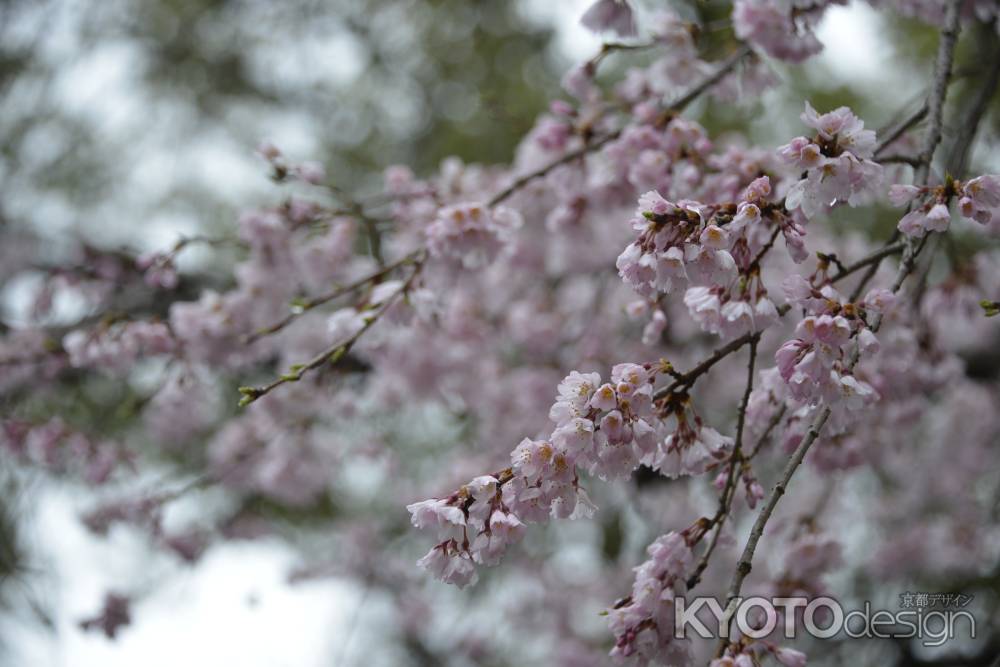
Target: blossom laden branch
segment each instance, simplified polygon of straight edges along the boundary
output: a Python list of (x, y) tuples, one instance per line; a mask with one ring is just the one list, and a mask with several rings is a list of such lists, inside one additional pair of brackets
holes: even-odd
[[(545, 176), (558, 167), (575, 161), (619, 138), (623, 130), (619, 129), (610, 132), (559, 158), (534, 171), (530, 172), (519, 177), (488, 200), (487, 206), (491, 208), (501, 203), (528, 184), (537, 179)], [(697, 98), (727, 75), (743, 60), (752, 54), (752, 50), (748, 45), (743, 45), (730, 56), (712, 73), (679, 98), (670, 104), (659, 116), (661, 125), (682, 111)]]
[[(725, 623), (730, 624), (746, 576), (750, 573), (756, 548), (779, 500), (784, 494), (796, 470), (832, 415), (831, 406), (824, 406), (815, 417), (808, 431), (787, 462), (779, 479), (768, 496), (752, 527), (732, 578), (727, 594)], [(935, 149), (940, 140), (943, 104), (948, 87), (955, 45), (959, 28), (958, 3), (949, 3), (944, 27), (941, 32), (935, 75), (935, 84), (929, 105), (931, 122), (922, 156), (926, 167), (921, 176), (921, 181), (926, 182), (930, 163)], [(893, 295), (897, 293), (914, 267), (916, 257), (923, 245), (915, 248), (908, 243), (890, 291)], [(876, 334), (884, 318), (882, 312), (876, 314), (869, 327)], [(853, 368), (860, 357), (860, 343), (855, 346), (848, 368)], [(730, 642), (726, 639), (721, 640), (716, 655), (717, 659), (722, 656)]]

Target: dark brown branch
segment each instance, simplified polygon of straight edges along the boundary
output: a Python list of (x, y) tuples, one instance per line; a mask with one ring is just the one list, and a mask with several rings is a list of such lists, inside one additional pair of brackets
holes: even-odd
[(891, 155), (880, 158), (877, 158), (876, 161), (882, 164), (906, 164), (916, 168), (922, 165), (922, 162), (920, 158), (906, 155)]
[(903, 250), (906, 245), (902, 242), (895, 242), (884, 246), (865, 257), (839, 270), (835, 275), (830, 278), (830, 282), (834, 283), (839, 281), (867, 266), (879, 263), (883, 258), (897, 253)]
[(487, 202), (487, 206), (491, 208), (501, 203), (529, 183), (538, 178), (543, 177), (556, 168), (574, 161), (618, 138), (622, 130), (615, 130), (598, 139), (592, 141), (584, 146), (565, 155), (534, 171), (517, 178), (508, 186), (495, 195)]
[[(740, 349), (746, 344), (758, 342), (763, 332), (751, 332), (735, 339), (717, 350), (689, 371), (675, 375), (675, 380), (669, 385), (655, 392), (653, 396), (654, 400), (662, 400), (677, 390), (682, 388), (686, 389), (691, 387), (699, 377), (703, 375), (717, 363), (732, 353)], [(781, 317), (791, 308), (786, 304), (776, 310)]]

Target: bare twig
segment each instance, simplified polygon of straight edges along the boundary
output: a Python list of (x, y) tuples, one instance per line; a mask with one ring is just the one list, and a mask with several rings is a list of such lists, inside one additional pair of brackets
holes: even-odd
[(874, 156), (878, 157), (884, 150), (901, 136), (908, 130), (921, 121), (928, 114), (928, 105), (926, 101), (921, 107), (908, 117), (879, 142), (874, 151)]
[(783, 403), (779, 409), (775, 412), (764, 431), (758, 439), (757, 443), (753, 449), (746, 458), (749, 462), (755, 458), (763, 446), (769, 439), (772, 432), (781, 422), (787, 412), (787, 404)]
[(742, 447), (746, 414), (749, 398), (753, 388), (757, 349), (757, 338), (750, 342), (747, 378), (745, 390), (739, 408), (737, 423), (737, 429), (734, 447), (730, 457), (727, 481), (720, 498), (718, 510), (711, 521), (714, 526), (714, 531), (709, 543), (698, 564), (686, 583), (689, 589), (696, 585), (707, 566), (716, 546), (726, 519), (730, 512), (735, 494), (736, 482), (738, 478), (736, 471), (743, 461)]
[(324, 294), (305, 301), (295, 303), (291, 312), (283, 318), (268, 326), (257, 330), (245, 336), (241, 341), (245, 344), (253, 343), (261, 338), (278, 332), (307, 312), (339, 297), (357, 290), (367, 284), (378, 280), (395, 270), (416, 261), (420, 251), (415, 251), (392, 263), (382, 267), (377, 271), (345, 285), (336, 288)]
[(364, 223), (370, 254), (380, 268), (385, 267), (385, 261), (381, 247), (381, 237), (377, 225), (378, 221), (366, 212), (364, 206), (345, 191), (336, 185), (328, 185), (329, 189), (333, 192), (336, 197), (342, 201), (347, 210), (345, 213), (357, 216)]
[(876, 264), (886, 257), (897, 253), (903, 250), (906, 244), (902, 242), (895, 242), (884, 246), (865, 257), (839, 270), (835, 275), (830, 278), (831, 283), (837, 282), (865, 267)]
[(529, 183), (539, 178), (543, 177), (556, 168), (574, 161), (616, 139), (620, 136), (621, 130), (616, 130), (590, 142), (584, 146), (565, 155), (534, 171), (528, 173), (516, 179), (512, 183), (492, 197), (487, 203), (487, 207), (493, 207), (501, 203)]
[(600, 51), (589, 61), (590, 65), (595, 68), (608, 56), (613, 53), (623, 51), (638, 51), (653, 48), (663, 43), (661, 42), (651, 41), (649, 42), (634, 43), (608, 42), (602, 44)]
[(921, 166), (922, 162), (920, 158), (912, 156), (897, 154), (887, 156), (878, 158), (877, 157), (877, 162), (884, 164), (906, 164), (915, 168)]
[[(757, 343), (763, 332), (758, 332), (751, 332), (735, 339), (717, 350), (686, 373), (680, 373), (674, 376), (675, 380), (669, 385), (655, 392), (653, 396), (654, 400), (662, 400), (679, 389), (686, 389), (691, 387), (699, 377), (703, 375), (717, 363), (750, 342)], [(779, 316), (783, 316), (791, 307), (786, 304), (777, 309)]]
[(284, 384), (298, 381), (307, 373), (323, 366), (328, 363), (335, 364), (341, 360), (364, 334), (370, 329), (401, 296), (406, 294), (412, 286), (422, 267), (422, 262), (416, 261), (412, 273), (400, 289), (386, 300), (375, 312), (364, 317), (362, 327), (347, 340), (338, 341), (317, 354), (305, 363), (294, 365), (290, 371), (267, 384), (259, 387), (245, 386), (239, 388), (242, 398), (239, 403), (242, 408)]

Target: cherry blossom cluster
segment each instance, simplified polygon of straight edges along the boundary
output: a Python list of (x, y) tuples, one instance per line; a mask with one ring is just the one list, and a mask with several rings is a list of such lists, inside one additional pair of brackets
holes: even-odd
[(172, 352), (175, 346), (175, 340), (165, 323), (151, 321), (136, 321), (110, 325), (102, 329), (72, 331), (63, 338), (62, 345), (68, 354), (71, 365), (75, 367), (99, 368), (121, 372), (128, 369), (140, 357), (151, 357)]
[(741, 645), (729, 645), (722, 656), (714, 659), (709, 663), (711, 667), (753, 667), (760, 664), (763, 656), (768, 654), (772, 655), (776, 661), (785, 667), (804, 667), (807, 663), (807, 656), (800, 651), (793, 649), (778, 646), (770, 642), (757, 642), (757, 646), (750, 647)]
[(875, 353), (880, 349), (878, 339), (868, 326), (867, 316), (883, 312), (891, 307), (894, 297), (888, 290), (876, 289), (869, 292), (860, 304), (848, 303), (830, 284), (817, 289), (796, 273), (782, 283), (789, 302), (802, 309), (806, 314), (795, 327), (795, 337), (782, 344), (775, 355), (778, 371), (796, 400), (811, 405), (823, 403), (838, 412), (857, 412), (877, 399), (877, 393), (871, 385), (855, 375), (851, 358), (855, 344), (864, 358)]
[(647, 549), (649, 559), (635, 568), (635, 578), (630, 595), (616, 602), (608, 612), (609, 626), (616, 639), (610, 655), (619, 659), (631, 659), (638, 664), (689, 664), (691, 659), (689, 641), (675, 638), (674, 601), (686, 593), (686, 579), (693, 565), (692, 541), (696, 541), (692, 528), (681, 532), (669, 532), (657, 538)]
[(454, 261), (466, 269), (480, 268), (493, 261), (509, 241), (512, 233), (522, 224), (520, 216), (516, 211), (502, 206), (491, 209), (479, 203), (460, 203), (444, 207), (439, 210), (434, 220), (426, 229), (427, 245), (432, 255)]
[(636, 36), (637, 29), (633, 9), (627, 0), (597, 0), (584, 14), (580, 20), (581, 24), (595, 32), (610, 31), (622, 37)]
[(638, 211), (630, 223), (640, 236), (625, 249), (616, 262), (620, 277), (642, 295), (654, 300), (659, 292), (668, 293), (682, 286), (688, 286), (683, 299), (692, 317), (706, 331), (728, 338), (763, 330), (776, 322), (779, 315), (761, 280), (760, 256), (769, 249), (775, 235), (782, 232), (793, 258), (801, 258), (803, 231), (785, 213), (781, 205), (770, 201), (771, 187), (770, 178), (763, 176), (751, 182), (738, 202), (729, 205), (707, 206), (692, 201), (669, 202), (656, 192), (648, 192), (640, 198)]
[(36, 423), (15, 419), (4, 419), (0, 424), (0, 446), (17, 460), (33, 463), (53, 472), (63, 473), (79, 468), (79, 474), (86, 483), (94, 485), (105, 484), (120, 465), (129, 463), (130, 456), (119, 443), (110, 440), (98, 439), (73, 429), (60, 418), (56, 417), (42, 423)]
[[(510, 595), (512, 623), (550, 634), (554, 664), (591, 664), (595, 640), (563, 619), (597, 601), (606, 607), (627, 579), (632, 593), (608, 611), (616, 660), (686, 665), (706, 647), (673, 638), (674, 602), (697, 584), (706, 595), (738, 592), (753, 560), (752, 586), (767, 595), (822, 594), (833, 570), (921, 577), (945, 571), (981, 576), (995, 546), (993, 452), (1000, 421), (997, 411), (996, 318), (1000, 296), (1000, 253), (988, 245), (1000, 205), (1000, 177), (934, 177), (952, 167), (914, 157), (915, 181), (887, 189), (891, 203), (911, 206), (899, 228), (910, 237), (949, 229), (951, 204), (970, 221), (968, 241), (930, 258), (923, 245), (826, 228), (818, 218), (837, 205), (861, 206), (885, 198), (873, 134), (846, 106), (821, 115), (807, 103), (802, 119), (814, 132), (777, 149), (751, 145), (736, 133), (715, 136), (688, 113), (693, 99), (743, 100), (778, 82), (756, 50), (796, 63), (819, 49), (813, 28), (830, 1), (736, 0), (731, 31), (691, 24), (670, 11), (643, 17), (625, 0), (598, 0), (583, 19), (590, 28), (637, 40), (608, 44), (562, 79), (565, 96), (552, 102), (506, 166), (478, 166), (451, 157), (425, 176), (396, 165), (386, 170), (383, 192), (355, 198), (330, 185), (318, 164), (292, 163), (273, 145), (260, 147), (275, 180), (308, 193), (242, 216), (224, 241), (241, 249), (228, 281), (200, 275), (175, 258), (194, 237), (140, 257), (79, 247), (61, 265), (13, 270), (3, 243), (0, 275), (42, 274), (24, 325), (4, 322), (0, 337), (0, 391), (13, 408), (0, 439), (15, 461), (96, 483), (119, 481), (133, 460), (175, 467), (183, 486), (129, 492), (82, 513), (85, 525), (102, 535), (115, 526), (141, 531), (158, 547), (194, 561), (213, 541), (274, 534), (289, 518), (313, 518), (351, 557), (302, 565), (299, 571), (353, 576), (394, 596), (414, 645), (433, 648), (437, 594), (409, 569), (417, 553), (385, 546), (400, 543), (397, 510), (443, 474), (470, 481), (447, 495), (407, 505), (414, 526), (435, 536), (419, 565), (437, 579), (466, 588), (527, 535), (528, 525), (592, 515), (598, 502), (608, 509), (592, 536), (596, 574), (565, 580), (556, 568), (524, 567), (520, 575), (533, 596)], [(85, 436), (56, 416), (84, 380), (114, 386), (138, 407), (122, 432)], [(862, 519), (879, 534), (869, 556), (854, 554), (832, 520), (851, 512), (835, 484), (862, 465), (871, 470)], [(801, 667), (806, 656), (790, 648), (743, 637), (715, 650), (715, 667), (752, 667), (766, 660)], [(217, 515), (174, 529), (165, 510), (190, 490), (211, 485), (234, 497)], [(502, 633), (471, 622), (438, 662), (481, 664)], [(122, 594), (86, 625), (112, 634), (128, 619)], [(601, 81), (603, 63), (635, 51), (649, 55), (617, 82)], [(55, 322), (53, 303), (71, 288), (88, 312), (77, 321)], [(747, 557), (732, 571), (732, 537), (743, 535), (752, 518)], [(962, 105), (936, 97), (928, 105), (928, 130), (942, 126), (934, 111)], [(788, 485), (800, 461), (815, 483)], [(952, 5), (934, 0), (917, 4), (953, 17)], [(913, 144), (913, 126), (904, 125), (892, 143)], [(469, 605), (495, 606), (494, 596), (469, 596)], [(964, 2), (965, 22), (985, 3)], [(614, 482), (583, 490), (588, 476)], [(665, 355), (671, 362), (616, 363)], [(445, 446), (466, 447), (461, 457), (441, 454)]]
[[(744, 496), (747, 506), (751, 509), (755, 509), (758, 502), (764, 498), (764, 489), (753, 472), (752, 466), (744, 459), (738, 463), (733, 461), (724, 464), (714, 480), (712, 485), (720, 492), (724, 492), (731, 474), (737, 474), (744, 491)], [(734, 466), (738, 467), (732, 473), (729, 469)]]
[(722, 461), (732, 449), (734, 443), (732, 438), (722, 435), (712, 427), (705, 425), (701, 417), (694, 412), (690, 399), (686, 394), (670, 395), (661, 409), (661, 416), (672, 417), (675, 422), (675, 428), (665, 439), (653, 458), (647, 462), (655, 470), (668, 477), (675, 478), (684, 475), (695, 475), (702, 474)]
[(829, 210), (834, 205), (845, 202), (852, 206), (868, 203), (873, 196), (878, 194), (882, 179), (882, 166), (870, 159), (873, 155), (876, 142), (875, 131), (864, 129), (864, 123), (845, 106), (820, 115), (807, 101), (801, 118), (804, 124), (815, 129), (817, 134), (810, 138), (800, 136), (778, 149), (779, 155), (789, 166), (805, 171), (805, 177), (794, 183), (786, 193), (785, 204), (789, 210), (798, 210), (807, 219)]
[(176, 288), (179, 282), (179, 277), (174, 260), (174, 253), (155, 252), (143, 254), (136, 259), (136, 266), (139, 270), (144, 272), (144, 277), (146, 284), (152, 287), (169, 290)]
[[(435, 530), (442, 541), (418, 561), (419, 565), (440, 580), (462, 587), (477, 582), (478, 576), (474, 564), (494, 565), (498, 563), (507, 546), (520, 540), (524, 532), (524, 525), (519, 517), (506, 507), (498, 477), (480, 475), (447, 499), (433, 499), (409, 505), (413, 525), (419, 528)], [(507, 479), (505, 475), (498, 475), (502, 479)]]
[(317, 162), (311, 162), (295, 163), (289, 162), (280, 149), (274, 144), (270, 142), (262, 142), (257, 149), (258, 154), (268, 162), (272, 169), (272, 177), (277, 181), (293, 178), (314, 185), (321, 185), (326, 179), (326, 174), (324, 166)]
[(109, 591), (105, 596), (102, 606), (99, 612), (93, 616), (79, 621), (80, 628), (87, 631), (94, 631), (99, 630), (104, 633), (107, 638), (114, 639), (122, 627), (127, 626), (131, 623), (131, 605), (132, 601), (129, 596)]
[(844, 4), (847, 0), (735, 0), (733, 11), (733, 23), (736, 34), (776, 58), (792, 62), (801, 62), (822, 50), (822, 45), (814, 34), (814, 30), (828, 5)]
[(922, 237), (929, 232), (944, 232), (949, 228), (951, 220), (949, 204), (953, 198), (958, 198), (958, 211), (962, 217), (987, 226), (1000, 211), (1000, 175), (983, 175), (967, 181), (951, 180), (943, 185), (935, 187), (895, 184), (889, 188), (889, 201), (897, 207), (910, 205), (910, 210), (898, 222), (898, 229), (909, 237)]
[(728, 251), (728, 235), (719, 226), (706, 224), (701, 205), (695, 202), (683, 201), (675, 204), (666, 200), (657, 192), (651, 191), (640, 197), (637, 211), (631, 222), (632, 227), (640, 236), (625, 249), (618, 258), (616, 265), (623, 280), (643, 296), (655, 297), (657, 292), (670, 293), (677, 287), (685, 287), (689, 282), (715, 284), (726, 282), (735, 277), (736, 267), (734, 259)]
[[(595, 509), (579, 483), (578, 469), (605, 479), (629, 476), (642, 460), (652, 462), (657, 451), (657, 437), (652, 422), (652, 381), (657, 373), (646, 366), (625, 363), (612, 368), (611, 381), (603, 384), (599, 374), (573, 372), (558, 385), (558, 396), (548, 415), (556, 425), (548, 440), (524, 439), (511, 454), (512, 467), (497, 475), (477, 478), (446, 499), (434, 499), (408, 505), (414, 527), (436, 530), (441, 541), (420, 563), (441, 580), (463, 586), (475, 580), (474, 564), (496, 565), (507, 544), (521, 539), (523, 524), (545, 522), (551, 516), (562, 518), (588, 515)], [(498, 521), (495, 536), (493, 523)]]

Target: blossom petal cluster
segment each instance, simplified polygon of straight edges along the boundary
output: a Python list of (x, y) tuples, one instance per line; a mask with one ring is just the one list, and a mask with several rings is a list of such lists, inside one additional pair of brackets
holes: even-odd
[(799, 210), (805, 218), (812, 218), (840, 203), (856, 206), (866, 203), (877, 192), (882, 180), (882, 166), (871, 160), (876, 140), (875, 131), (864, 129), (864, 123), (845, 106), (820, 115), (807, 101), (801, 118), (804, 124), (815, 129), (817, 134), (810, 138), (799, 136), (778, 149), (778, 154), (788, 166), (807, 172), (805, 177), (793, 183), (786, 194), (786, 207), (790, 210)]
[(778, 312), (760, 279), (759, 256), (769, 247), (771, 235), (784, 233), (787, 247), (797, 256), (804, 232), (770, 200), (771, 181), (764, 175), (750, 183), (737, 203), (711, 207), (692, 201), (670, 202), (654, 191), (642, 196), (631, 226), (641, 234), (620, 255), (616, 264), (622, 279), (643, 296), (654, 299), (658, 292), (668, 293), (682, 286), (688, 286), (683, 299), (692, 317), (706, 331), (727, 338), (763, 330), (778, 320)]
[(628, 0), (596, 0), (592, 6), (584, 13), (580, 20), (581, 24), (595, 32), (611, 31), (621, 37), (627, 37), (636, 36), (637, 30), (633, 10)]
[(686, 397), (680, 397), (668, 407), (676, 422), (676, 429), (667, 436), (653, 458), (646, 462), (655, 470), (670, 478), (704, 473), (713, 465), (721, 462), (732, 449), (734, 442), (732, 438), (722, 435), (715, 429), (704, 424), (700, 416), (695, 413)]
[(91, 331), (75, 330), (67, 334), (62, 341), (72, 366), (77, 367), (102, 368), (110, 370), (122, 371), (128, 369), (139, 356), (153, 356), (171, 352), (175, 346), (175, 341), (168, 327), (163, 322), (145, 321), (135, 321), (109, 327), (102, 330)]
[(427, 246), (433, 256), (453, 260), (466, 269), (480, 268), (491, 262), (507, 244), (511, 232), (521, 226), (521, 216), (514, 210), (503, 207), (492, 209), (478, 203), (459, 203), (443, 207), (426, 230)]
[(637, 567), (631, 595), (617, 602), (608, 612), (609, 626), (615, 637), (615, 644), (610, 656), (620, 659), (633, 658), (641, 664), (690, 664), (690, 649), (687, 640), (675, 638), (674, 602), (686, 592), (686, 579), (691, 569), (694, 558), (688, 540), (688, 532), (671, 531), (657, 538), (647, 549), (649, 559)]
[(642, 365), (627, 363), (613, 367), (610, 382), (603, 383), (599, 374), (574, 371), (558, 385), (558, 394), (549, 414), (556, 426), (547, 440), (524, 439), (511, 453), (512, 467), (494, 476), (478, 477), (447, 498), (429, 500), (407, 506), (416, 527), (435, 530), (441, 541), (419, 563), (441, 580), (461, 586), (475, 582), (475, 564), (495, 565), (507, 545), (521, 539), (523, 524), (545, 522), (552, 516), (566, 518), (590, 514), (595, 508), (579, 484), (578, 469), (606, 479), (627, 476), (638, 466), (640, 459), (651, 457), (657, 446), (655, 429), (652, 424), (652, 381), (655, 374)]
[(919, 238), (930, 232), (943, 232), (949, 230), (951, 219), (949, 204), (952, 199), (957, 199), (959, 212), (962, 217), (983, 225), (989, 225), (996, 215), (1000, 215), (1000, 176), (988, 174), (965, 181), (953, 180), (937, 187), (921, 187), (896, 183), (890, 187), (888, 195), (891, 203), (896, 206), (910, 206), (910, 210), (898, 222), (897, 228), (907, 236)]
[(803, 309), (807, 314), (796, 326), (794, 337), (781, 345), (775, 355), (778, 370), (794, 399), (810, 405), (825, 404), (836, 411), (855, 412), (877, 400), (878, 394), (871, 385), (855, 375), (850, 362), (851, 351), (856, 343), (862, 357), (878, 352), (879, 342), (867, 324), (865, 313), (880, 313), (891, 306), (894, 296), (885, 289), (873, 289), (860, 304), (849, 303), (829, 284), (817, 290), (804, 278), (796, 274), (785, 279), (783, 286), (790, 303)]
[(843, 4), (843, 0), (838, 1), (822, 0), (818, 2), (811, 0), (735, 0), (733, 8), (733, 26), (738, 37), (751, 43), (773, 57), (791, 62), (801, 62), (822, 50), (822, 45), (814, 33), (814, 29), (827, 6), (835, 4)]

